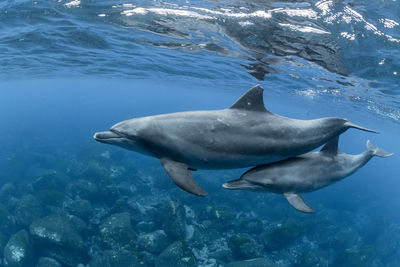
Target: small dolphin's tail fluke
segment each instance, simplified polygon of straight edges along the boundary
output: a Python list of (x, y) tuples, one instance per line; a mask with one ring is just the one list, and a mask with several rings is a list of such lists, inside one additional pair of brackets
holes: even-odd
[(368, 140), (366, 144), (368, 151), (370, 151), (374, 154), (373, 155), (381, 157), (388, 157), (393, 155), (394, 153), (387, 152), (384, 150), (378, 147), (377, 147), (370, 142), (370, 140)]
[(344, 126), (346, 126), (350, 128), (353, 128), (368, 132), (376, 133), (380, 133), (379, 132), (366, 128), (360, 126), (352, 123), (348, 121), (346, 122), (345, 122)]

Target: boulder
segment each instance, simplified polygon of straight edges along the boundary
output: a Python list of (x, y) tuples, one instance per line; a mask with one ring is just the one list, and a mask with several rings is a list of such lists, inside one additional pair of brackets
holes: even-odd
[(342, 251), (337, 254), (332, 265), (334, 267), (361, 267), (372, 266), (372, 263), (375, 257), (375, 250), (373, 246), (364, 246), (366, 247), (347, 249)]
[(55, 260), (51, 258), (46, 257), (43, 257), (39, 258), (39, 259), (36, 267), (62, 267), (60, 263)]
[(167, 247), (158, 257), (155, 263), (155, 267), (161, 267), (168, 266), (181, 267), (194, 266), (196, 265), (194, 256), (191, 250), (187, 246), (187, 245), (180, 241), (176, 241)]
[(14, 218), (3, 205), (0, 204), (0, 250), (2, 251), (4, 248), (9, 239), (10, 235), (16, 231), (16, 227)]
[(291, 221), (286, 223), (273, 225), (261, 235), (261, 239), (264, 243), (264, 247), (268, 250), (278, 250), (283, 249), (289, 246), (302, 235), (303, 229), (300, 225)]
[(15, 190), (16, 192), (14, 185), (11, 183), (6, 183), (2, 185), (0, 189), (0, 201), (3, 203), (7, 201), (11, 196), (15, 195)]
[(135, 228), (137, 231), (142, 232), (148, 233), (155, 230), (155, 223), (152, 221), (142, 221), (138, 223), (137, 223)]
[(37, 192), (39, 191), (46, 190), (56, 190), (63, 191), (67, 183), (70, 179), (69, 176), (68, 176), (63, 173), (59, 173), (55, 171), (53, 171), (53, 172), (42, 175), (37, 178), (32, 184), (33, 189)]
[(81, 179), (80, 179), (70, 184), (66, 187), (66, 190), (67, 194), (73, 198), (77, 196), (81, 198), (81, 199), (94, 200), (98, 197), (99, 191), (97, 186), (93, 183), (89, 181)]
[(11, 236), (4, 249), (4, 267), (24, 267), (33, 266), (32, 262), (33, 254), (34, 256), (33, 246), (32, 242), (28, 233), (26, 230), (20, 230), (20, 231)]
[(76, 228), (73, 225), (70, 220), (64, 216), (54, 214), (37, 220), (32, 223), (29, 228), (31, 236), (32, 236), (40, 256), (41, 255), (51, 257), (68, 266), (75, 266), (79, 263), (87, 260), (87, 255), (86, 248), (82, 239)]
[(134, 248), (136, 235), (132, 227), (131, 222), (130, 215), (127, 211), (122, 213), (116, 213), (111, 215), (100, 223), (99, 230), (101, 236), (103, 241), (109, 248), (114, 249), (125, 249)]
[(226, 267), (274, 267), (279, 266), (275, 264), (270, 260), (266, 258), (255, 258), (253, 259), (232, 262), (226, 265)]
[(252, 237), (247, 234), (238, 234), (240, 235), (235, 235), (229, 238), (228, 243), (228, 245), (232, 252), (234, 258), (239, 259), (249, 259), (258, 257), (260, 255), (261, 247)]
[(93, 211), (93, 208), (90, 202), (84, 199), (82, 199), (78, 198), (73, 200), (71, 199), (65, 201), (63, 205), (65, 210), (69, 213), (87, 221), (89, 220), (92, 215)]
[(118, 251), (110, 250), (106, 250), (108, 251), (104, 251), (100, 254), (92, 258), (92, 259), (88, 265), (88, 267), (129, 267), (148, 266), (140, 264), (138, 259), (133, 252), (125, 250), (116, 250)]
[(161, 224), (164, 231), (173, 239), (184, 239), (186, 236), (186, 214), (184, 206), (178, 203), (173, 201), (169, 201), (161, 206), (158, 211), (156, 215), (156, 221)]
[(31, 195), (25, 195), (18, 201), (15, 208), (14, 213), (15, 220), (18, 225), (25, 227), (29, 226), (33, 221), (39, 218), (43, 215), (43, 209), (38, 200), (35, 196)]
[(139, 248), (146, 251), (157, 255), (163, 251), (167, 246), (169, 243), (169, 239), (163, 230), (157, 230), (155, 231), (147, 234), (143, 234), (138, 237), (137, 241)]
[(38, 196), (41, 203), (45, 206), (51, 206), (58, 207), (62, 207), (63, 204), (66, 197), (64, 193), (60, 191), (56, 190), (48, 189), (50, 190), (43, 190), (37, 193)]

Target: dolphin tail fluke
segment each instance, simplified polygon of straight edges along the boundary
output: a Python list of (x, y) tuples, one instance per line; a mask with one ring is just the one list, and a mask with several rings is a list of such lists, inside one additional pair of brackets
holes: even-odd
[(177, 185), (182, 189), (192, 194), (199, 196), (206, 196), (207, 194), (194, 180), (190, 172), (188, 164), (183, 163), (174, 161), (166, 158), (162, 158), (161, 161), (162, 164), (169, 177), (173, 180), (173, 182)]
[(221, 186), (223, 186), (223, 188), (233, 190), (241, 190), (247, 188), (249, 184), (246, 180), (242, 179), (236, 179), (238, 180), (233, 180), (225, 183)]
[(306, 213), (312, 213), (315, 211), (311, 208), (306, 204), (301, 196), (301, 195), (294, 193), (284, 193), (283, 195), (291, 205), (293, 207), (297, 210)]
[(373, 153), (373, 155), (381, 157), (388, 157), (393, 155), (395, 153), (391, 153), (384, 150), (378, 147), (377, 147), (370, 142), (370, 140), (368, 140), (366, 144), (368, 151), (369, 151)]
[(366, 128), (360, 126), (352, 123), (348, 121), (346, 122), (345, 122), (344, 126), (348, 127), (349, 128), (353, 128), (368, 132), (376, 133), (380, 133), (379, 132)]

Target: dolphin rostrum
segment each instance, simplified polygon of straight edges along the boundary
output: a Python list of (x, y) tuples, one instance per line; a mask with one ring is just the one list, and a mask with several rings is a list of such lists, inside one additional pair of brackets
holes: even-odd
[(334, 183), (352, 174), (367, 163), (373, 156), (386, 157), (394, 155), (374, 146), (368, 139), (367, 144), (367, 151), (357, 155), (351, 155), (338, 151), (338, 135), (329, 141), (319, 152), (311, 152), (292, 158), (269, 164), (254, 167), (246, 172), (238, 179), (223, 184), (224, 188), (233, 190), (237, 189), (244, 190), (270, 192), (282, 194), (294, 208), (302, 212), (308, 213), (315, 212), (303, 200), (300, 193), (311, 192)]
[(95, 133), (94, 139), (100, 142), (116, 145), (131, 150), (159, 158), (169, 177), (180, 187), (190, 193), (201, 196), (205, 196), (206, 192), (198, 186), (192, 177), (190, 170), (197, 169), (225, 169), (249, 167), (268, 163), (299, 155), (310, 151), (325, 143), (330, 139), (342, 133), (351, 127), (370, 132), (374, 131), (355, 125), (344, 119), (336, 118), (325, 118), (310, 120), (298, 120), (280, 116), (272, 113), (264, 107), (263, 96), (263, 88), (258, 84), (252, 88), (230, 107), (222, 110), (196, 111), (183, 112), (136, 118), (118, 123), (111, 127), (110, 131)]

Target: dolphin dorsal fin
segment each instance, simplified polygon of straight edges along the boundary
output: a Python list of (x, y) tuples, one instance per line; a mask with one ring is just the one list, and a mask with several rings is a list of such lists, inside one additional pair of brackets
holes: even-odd
[(270, 112), (265, 108), (263, 100), (263, 89), (260, 85), (256, 85), (250, 89), (235, 102), (230, 108), (231, 109), (239, 109), (251, 111), (268, 112)]
[(338, 151), (338, 144), (339, 136), (335, 136), (337, 137), (334, 137), (327, 142), (320, 151), (322, 152), (336, 154)]

